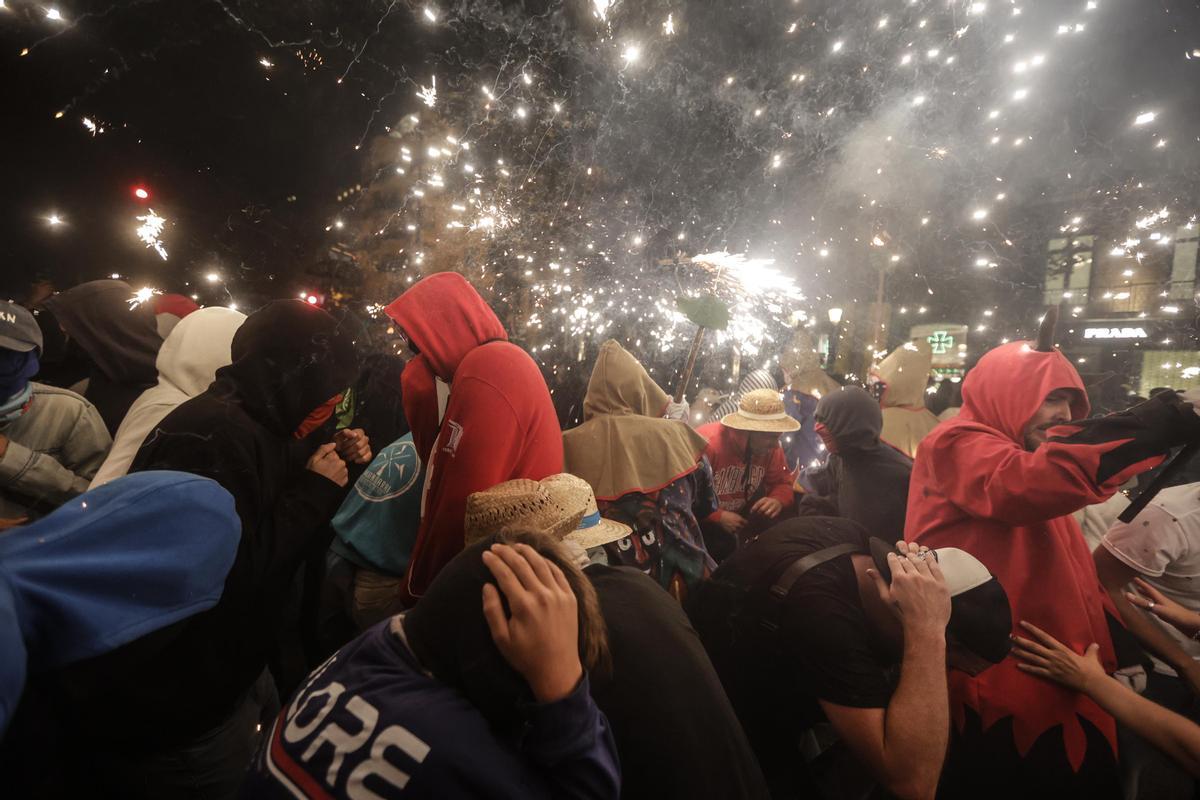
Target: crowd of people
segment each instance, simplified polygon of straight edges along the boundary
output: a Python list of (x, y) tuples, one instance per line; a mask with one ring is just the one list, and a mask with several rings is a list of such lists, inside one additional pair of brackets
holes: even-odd
[[(26, 304), (0, 301), (0, 786), (10, 797), (235, 798), (762, 798), (1193, 797), (1200, 766), (1200, 487), (1160, 470), (1171, 454), (1200, 437), (1200, 391), (1161, 391), (1121, 412), (1092, 417), (1081, 377), (1053, 344), (1053, 313), (1036, 341), (1010, 342), (982, 356), (962, 382), (958, 412), (936, 417), (923, 406), (932, 358), (926, 342), (905, 343), (880, 363), (865, 388), (831, 379), (802, 332), (772, 363), (748, 374), (734, 394), (676, 403), (616, 340), (602, 345), (587, 387), (582, 425), (562, 431), (543, 375), (464, 276), (441, 272), (417, 282), (386, 308), (405, 353), (364, 355), (359, 327), (301, 300), (271, 301), (248, 315), (167, 295), (139, 303), (121, 280), (96, 280)], [(1115, 521), (1114, 501), (1141, 488), (1146, 507)]]

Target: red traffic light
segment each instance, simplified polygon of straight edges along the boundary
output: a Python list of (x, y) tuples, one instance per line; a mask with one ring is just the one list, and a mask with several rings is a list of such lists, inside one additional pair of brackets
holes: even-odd
[(151, 196), (149, 191), (144, 185), (138, 185), (133, 188), (133, 195), (139, 200), (147, 200)]

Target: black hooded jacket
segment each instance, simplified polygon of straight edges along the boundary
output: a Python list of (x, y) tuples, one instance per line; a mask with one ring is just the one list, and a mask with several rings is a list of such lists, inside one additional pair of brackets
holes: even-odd
[(813, 488), (813, 492), (802, 497), (798, 509), (800, 515), (837, 516), (858, 522), (873, 535), (892, 543), (903, 538), (909, 483), (913, 462), (907, 455), (880, 441), (882, 415), (879, 403), (860, 387), (847, 387), (820, 398), (815, 414), (816, 423), (824, 428), (834, 443), (829, 460), (820, 467), (805, 472), (803, 481)]
[(84, 395), (98, 410), (110, 434), (114, 436), (128, 409), (141, 393), (156, 384), (158, 377), (156, 359), (162, 340), (157, 331), (155, 316), (149, 304), (134, 301), (134, 291), (126, 282), (115, 280), (97, 280), (81, 284), (47, 299), (44, 305), (69, 337), (68, 350), (78, 349), (84, 353), (89, 363), (88, 385)]
[(79, 710), (81, 718), (104, 726), (97, 739), (117, 747), (126, 741), (136, 747), (188, 741), (224, 720), (264, 668), (298, 567), (306, 557), (329, 546), (329, 523), (346, 490), (305, 467), (292, 453), (293, 434), (309, 414), (348, 386), (357, 369), (351, 340), (340, 333), (332, 316), (297, 300), (274, 301), (248, 317), (232, 340), (233, 363), (219, 370), (210, 389), (176, 408), (151, 431), (136, 455), (130, 472), (168, 468), (212, 478), (232, 494), (243, 528), (235, 562), (227, 576), (222, 596), (215, 608), (119, 649), (92, 665), (74, 682), (87, 704)]

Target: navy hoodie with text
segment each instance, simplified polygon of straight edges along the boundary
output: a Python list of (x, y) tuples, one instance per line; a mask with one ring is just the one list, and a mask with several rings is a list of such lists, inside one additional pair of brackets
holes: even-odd
[(483, 716), (463, 695), (426, 673), (393, 626), (399, 627), (398, 617), (377, 624), (339, 651), (313, 673), (272, 725), (240, 793), (242, 798), (355, 798), (362, 797), (452, 800), (474, 798), (618, 798), (621, 779), (612, 735), (606, 720), (590, 697), (586, 674), (570, 695), (554, 703), (529, 705), (525, 710), (525, 727), (518, 743), (499, 739)]

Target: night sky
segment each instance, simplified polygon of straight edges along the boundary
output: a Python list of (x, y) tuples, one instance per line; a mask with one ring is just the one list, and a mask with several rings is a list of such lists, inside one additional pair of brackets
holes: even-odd
[[(1154, 229), (1173, 234), (1200, 206), (1200, 4), (1193, 0), (951, 0), (774, 0), (742, 3), (624, 2), (279, 2), (164, 0), (118, 3), (5, 0), (0, 13), (0, 73), (5, 101), (2, 253), (10, 292), (38, 274), (63, 285), (119, 272), (134, 285), (200, 293), (203, 301), (253, 303), (314, 285), (335, 244), (383, 275), (356, 303), (383, 302), (431, 268), (461, 268), (512, 313), (537, 320), (519, 335), (529, 346), (580, 354), (611, 334), (630, 343), (651, 332), (674, 348), (691, 337), (670, 315), (674, 294), (691, 292), (704, 278), (655, 272), (658, 258), (721, 251), (767, 259), (793, 286), (753, 301), (754, 332), (741, 345), (750, 355), (776, 350), (797, 310), (819, 319), (829, 305), (871, 301), (880, 265), (888, 267), (888, 302), (985, 326), (981, 346), (1028, 331), (1037, 315), (1047, 239), (1068, 228), (1126, 241), (1151, 210), (1170, 210)], [(166, 262), (133, 235), (147, 206), (165, 218)], [(475, 145), (425, 157), (432, 131)], [(436, 76), (438, 95), (431, 107), (417, 95)], [(146, 203), (133, 198), (137, 185), (150, 189)]]

